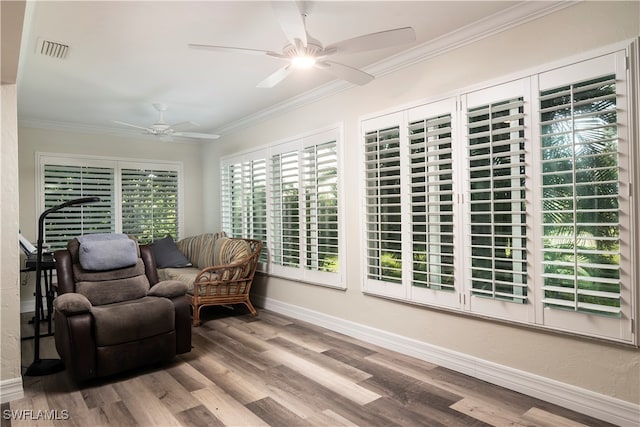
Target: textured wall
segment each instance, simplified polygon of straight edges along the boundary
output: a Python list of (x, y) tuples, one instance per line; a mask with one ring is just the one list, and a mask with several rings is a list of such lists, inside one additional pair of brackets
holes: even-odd
[(5, 382), (21, 378), (19, 307), (19, 263), (18, 228), (18, 155), (16, 85), (1, 85), (1, 115), (0, 188), (0, 207), (0, 268), (0, 384), (4, 386)]

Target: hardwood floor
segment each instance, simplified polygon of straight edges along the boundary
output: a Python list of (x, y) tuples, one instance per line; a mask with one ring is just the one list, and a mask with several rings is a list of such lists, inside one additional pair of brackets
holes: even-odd
[[(203, 325), (193, 329), (193, 351), (179, 356), (171, 363), (101, 380), (79, 387), (70, 380), (66, 372), (40, 377), (24, 377), (24, 398), (3, 405), (1, 427), (38, 425), (117, 426), (452, 426), (604, 426), (609, 424), (509, 390), (303, 322), (262, 309), (254, 319), (244, 311), (211, 308), (203, 310)], [(52, 336), (41, 340), (41, 358), (56, 357)], [(33, 359), (33, 339), (23, 342), (23, 372)], [(29, 324), (23, 331), (28, 335), (33, 332)]]

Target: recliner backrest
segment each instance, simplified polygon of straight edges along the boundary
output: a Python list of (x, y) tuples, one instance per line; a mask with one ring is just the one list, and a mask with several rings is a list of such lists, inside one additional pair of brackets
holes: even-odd
[(134, 265), (116, 269), (99, 271), (83, 269), (79, 258), (80, 244), (77, 238), (68, 241), (67, 248), (70, 254), (75, 285), (75, 292), (82, 294), (94, 305), (101, 305), (124, 301), (141, 298), (145, 296), (150, 287), (149, 281), (145, 273), (145, 265), (140, 255), (140, 251), (136, 240), (137, 259)]

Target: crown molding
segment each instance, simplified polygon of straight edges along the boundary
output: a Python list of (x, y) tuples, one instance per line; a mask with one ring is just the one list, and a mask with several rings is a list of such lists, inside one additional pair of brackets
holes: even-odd
[(54, 121), (29, 118), (19, 118), (18, 123), (19, 128), (20, 127), (59, 131), (103, 135), (109, 135), (142, 140), (159, 140), (165, 142), (188, 143), (200, 144), (205, 140), (196, 140), (188, 138), (173, 136), (171, 141), (163, 140), (157, 136), (145, 133), (138, 130), (130, 129), (122, 129), (103, 126), (91, 125), (73, 122)]
[(33, 118), (19, 118), (17, 126), (22, 127), (62, 131), (66, 131), (93, 134), (103, 134), (107, 133), (122, 136), (139, 137), (144, 135), (138, 132), (125, 129), (115, 129), (102, 126), (91, 125), (73, 122), (69, 122), (48, 120), (44, 120)]
[[(432, 40), (404, 51), (362, 69), (378, 78), (421, 62), (428, 60), (477, 41), (508, 30), (582, 2), (584, 0), (572, 0), (568, 1), (525, 1), (490, 16)], [(230, 133), (237, 129), (241, 129), (272, 116), (295, 109), (357, 86), (343, 81), (333, 81), (237, 120), (228, 123), (215, 129), (214, 133), (221, 134)]]

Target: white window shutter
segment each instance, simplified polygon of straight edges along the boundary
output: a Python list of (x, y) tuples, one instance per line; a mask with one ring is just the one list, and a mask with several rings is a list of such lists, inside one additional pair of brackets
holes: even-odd
[(242, 156), (221, 161), (221, 196), (222, 228), (229, 236), (250, 238), (263, 241), (263, 250), (260, 256), (258, 267), (259, 271), (265, 271), (268, 257), (267, 245), (267, 162), (264, 156), (266, 152), (262, 152), (260, 155)]
[(400, 148), (400, 126), (388, 127), (365, 132), (365, 189), (366, 231), (367, 235), (366, 244), (367, 255), (366, 262), (367, 278), (380, 281), (400, 284), (402, 280), (402, 224)]
[(542, 275), (541, 299), (544, 309), (540, 311), (544, 325), (568, 331), (585, 332), (596, 336), (625, 340), (632, 340), (632, 330), (628, 315), (632, 299), (629, 257), (623, 256), (630, 251), (629, 232), (631, 228), (628, 195), (629, 150), (625, 109), (626, 65), (624, 51), (541, 74), (539, 81), (539, 148), (541, 189), (540, 194), (542, 237), (541, 271)]
[(180, 187), (181, 168), (178, 163), (132, 162), (115, 159), (37, 153), (42, 190), (40, 194), (43, 210), (78, 197), (100, 197), (100, 202), (66, 208), (48, 217), (45, 224), (45, 233), (51, 249), (65, 248), (68, 239), (84, 234), (123, 232), (136, 236), (141, 243), (147, 243), (170, 234), (175, 238), (179, 238), (181, 202)]
[(45, 240), (50, 250), (65, 248), (68, 240), (82, 234), (103, 233), (115, 232), (114, 192), (114, 169), (109, 167), (82, 166), (59, 164), (45, 164), (43, 170), (44, 192), (44, 210), (74, 199), (84, 197), (100, 197), (101, 202), (69, 207), (45, 217)]
[(177, 239), (178, 233), (179, 216), (178, 171), (151, 169), (140, 169), (122, 168), (121, 173), (122, 225), (122, 233), (136, 236), (140, 243), (149, 243), (169, 235)]
[(411, 287), (410, 291), (411, 299), (418, 302), (448, 307), (460, 308), (459, 287), (456, 281), (456, 243), (463, 240), (455, 232), (458, 213), (456, 174), (454, 167), (453, 137), (457, 131), (455, 123), (456, 103), (453, 98), (411, 109), (408, 113), (408, 128), (410, 196), (411, 238), (410, 255), (412, 259), (410, 283)]
[(465, 97), (465, 110), (467, 133), (467, 190), (466, 202), (468, 226), (468, 264), (469, 308), (474, 312), (526, 322), (533, 316), (528, 288), (527, 227), (526, 197), (527, 193), (525, 147), (530, 138), (528, 134), (530, 126), (529, 78), (473, 93)]
[(296, 268), (300, 266), (301, 247), (300, 236), (300, 226), (301, 222), (300, 209), (299, 166), (299, 159), (297, 150), (284, 153), (276, 154), (271, 157), (271, 194), (270, 199), (272, 228), (271, 243), (271, 262), (278, 266)]
[(305, 268), (309, 270), (338, 273), (339, 269), (338, 256), (339, 251), (338, 202), (338, 171), (337, 146), (335, 141), (306, 147), (302, 153), (302, 185), (304, 197), (304, 205)]

